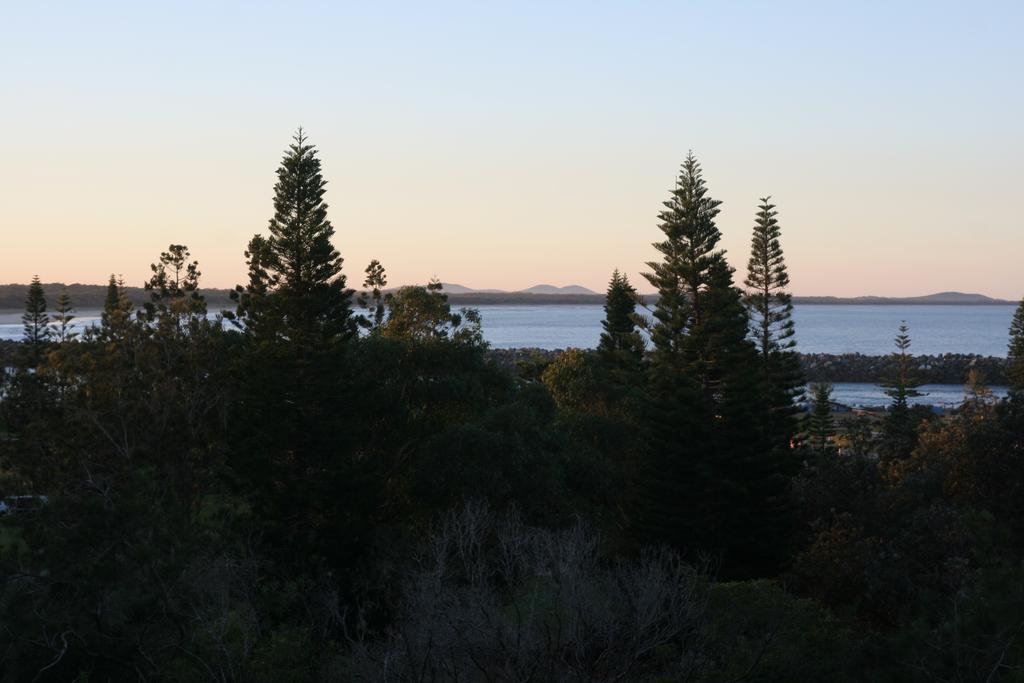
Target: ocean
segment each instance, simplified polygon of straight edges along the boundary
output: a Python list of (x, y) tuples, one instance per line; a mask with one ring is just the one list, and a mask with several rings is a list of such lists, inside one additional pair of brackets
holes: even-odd
[[(860, 353), (868, 355), (883, 355), (893, 351), (893, 339), (902, 320), (909, 325), (913, 353), (926, 355), (949, 353), (974, 354), (1005, 357), (1007, 351), (1008, 331), (1015, 307), (1007, 305), (832, 305), (806, 304), (795, 306), (794, 313), (798, 350), (805, 353)], [(481, 314), (485, 339), (495, 348), (536, 347), (546, 349), (593, 348), (599, 340), (603, 310), (600, 305), (483, 305), (477, 307)], [(23, 333), (19, 313), (0, 314), (0, 339), (20, 339)], [(75, 321), (76, 326), (96, 324), (100, 316), (97, 311), (82, 312)]]
[[(902, 320), (908, 324), (912, 341), (911, 353), (926, 355), (951, 353), (1006, 357), (1009, 329), (1015, 306), (1003, 305), (835, 305), (803, 304), (794, 307), (797, 348), (800, 352), (813, 353), (883, 355), (893, 351), (893, 339)], [(479, 305), (485, 339), (495, 348), (535, 347), (544, 349), (589, 348), (596, 346), (600, 335), (603, 310), (600, 305), (510, 305)], [(835, 400), (852, 405), (883, 405), (888, 400), (878, 387), (868, 384), (844, 383), (835, 386)], [(955, 385), (932, 385), (922, 402), (944, 405), (957, 403), (963, 389)], [(0, 339), (19, 339), (22, 334), (20, 314), (0, 314)], [(98, 312), (83, 312), (75, 322), (85, 326), (98, 321)]]
[[(909, 325), (913, 353), (925, 355), (956, 353), (1006, 357), (1008, 331), (1015, 307), (1007, 305), (835, 305), (806, 304), (794, 307), (797, 349), (805, 353), (861, 353), (867, 355), (885, 355), (893, 350), (893, 339), (902, 320)], [(485, 338), (496, 348), (534, 347), (552, 349), (572, 347), (589, 348), (596, 346), (600, 335), (603, 310), (600, 305), (480, 305)]]

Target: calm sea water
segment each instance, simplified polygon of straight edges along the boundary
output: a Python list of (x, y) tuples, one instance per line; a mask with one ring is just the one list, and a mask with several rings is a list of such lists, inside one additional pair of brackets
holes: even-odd
[[(1015, 306), (896, 305), (801, 305), (794, 308), (798, 350), (808, 353), (845, 353), (856, 352), (868, 355), (883, 355), (893, 351), (893, 339), (902, 320), (909, 324), (913, 352), (917, 354), (972, 353), (991, 356), (1006, 356), (1008, 332)], [(570, 306), (566, 305), (536, 306), (495, 305), (479, 307), (483, 321), (484, 336), (497, 348), (534, 347), (549, 349), (572, 347), (590, 348), (596, 346), (600, 335), (603, 312), (601, 305)]]
[[(834, 401), (845, 405), (857, 407), (889, 406), (891, 400), (880, 386), (864, 383), (834, 383), (832, 395)], [(936, 384), (927, 384), (917, 388), (922, 395), (908, 399), (911, 404), (934, 405), (948, 408), (957, 406), (963, 402), (965, 395), (964, 387), (960, 385)], [(1007, 387), (994, 386), (990, 388), (995, 397), (1004, 397), (1007, 393)]]
[[(922, 305), (915, 306), (878, 305), (799, 305), (794, 312), (798, 350), (809, 353), (843, 353), (856, 352), (869, 355), (882, 355), (893, 351), (893, 338), (901, 321), (908, 323), (912, 340), (912, 352), (917, 354), (968, 353), (992, 356), (1006, 356), (1008, 331), (1014, 310), (1013, 306)], [(600, 305), (484, 305), (478, 307), (482, 317), (484, 336), (495, 348), (534, 347), (552, 349), (574, 347), (591, 348), (597, 345), (604, 311)], [(20, 314), (0, 314), (0, 339), (19, 339), (22, 334)], [(99, 312), (84, 312), (74, 322), (79, 325), (96, 324)]]
[[(860, 353), (870, 355), (882, 355), (893, 351), (893, 339), (902, 320), (910, 326), (913, 354), (969, 353), (1005, 357), (1007, 349), (1008, 330), (1014, 311), (1014, 306), (975, 306), (939, 305), (909, 306), (887, 305), (799, 305), (794, 312), (798, 350), (809, 353)], [(485, 338), (495, 348), (534, 347), (552, 349), (573, 347), (588, 348), (596, 346), (600, 335), (603, 310), (600, 305), (479, 305)], [(872, 406), (889, 402), (880, 388), (869, 384), (840, 383), (835, 386), (834, 399), (849, 405)], [(954, 405), (962, 400), (962, 387), (951, 385), (932, 385), (924, 389), (928, 394), (920, 402), (938, 405)], [(0, 314), (0, 339), (20, 339), (22, 332), (19, 314)], [(83, 312), (75, 322), (84, 325), (96, 324), (98, 312)], [(997, 395), (1005, 390), (995, 387)]]

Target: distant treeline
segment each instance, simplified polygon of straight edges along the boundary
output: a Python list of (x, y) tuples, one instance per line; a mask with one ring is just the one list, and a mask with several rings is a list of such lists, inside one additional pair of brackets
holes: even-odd
[[(518, 292), (500, 293), (482, 292), (448, 294), (448, 300), (452, 305), (461, 306), (496, 305), (567, 305), (604, 304), (604, 294), (537, 294)], [(102, 309), (107, 291), (107, 285), (95, 285), (75, 283), (67, 286), (67, 291), (75, 308), (80, 311)], [(27, 284), (0, 284), (0, 312), (19, 312), (24, 310)], [(229, 289), (203, 289), (201, 293), (206, 299), (210, 310), (233, 307)], [(124, 291), (134, 306), (140, 306), (149, 298), (143, 287), (126, 287)], [(44, 283), (43, 288), (48, 301), (55, 301), (65, 286), (60, 283)], [(395, 292), (395, 288), (388, 288), (386, 292)], [(652, 300), (657, 297), (648, 297)]]
[[(66, 285), (66, 290), (75, 309), (81, 311), (102, 309), (107, 292), (107, 284), (101, 285), (75, 283)], [(0, 311), (22, 311), (25, 307), (27, 284), (0, 284)], [(211, 311), (231, 306), (230, 289), (204, 289), (200, 292), (205, 298)], [(149, 300), (149, 295), (143, 287), (124, 287), (124, 293), (134, 306), (139, 307)], [(43, 283), (43, 289), (48, 302), (54, 302), (64, 289), (65, 285), (61, 283)]]

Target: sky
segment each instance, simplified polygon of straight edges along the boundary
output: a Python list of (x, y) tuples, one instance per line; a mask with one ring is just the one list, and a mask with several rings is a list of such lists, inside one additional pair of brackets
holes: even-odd
[(1024, 184), (1024, 2), (863, 2), (373, 2), (0, 2), (0, 282), (53, 281), (101, 283), (113, 272), (138, 285), (168, 243), (186, 243), (199, 260), (206, 287), (232, 286), (245, 278), (244, 247), (254, 233), (267, 231), (276, 168), (294, 130), (301, 124), (321, 152), (332, 221), (350, 285), (358, 286), (370, 258), (382, 260), (392, 284), (422, 283), (432, 277), (473, 287), (515, 289), (543, 283), (603, 289), (613, 268), (622, 269), (644, 292), (652, 289), (640, 276), (659, 236), (657, 216), (689, 149), (701, 160), (712, 197), (722, 200), (722, 244), (742, 281), (758, 199), (769, 194), (777, 205), (794, 293), (801, 295), (914, 295), (954, 289), (1016, 299), (1024, 293), (1024, 213), (1019, 206)]

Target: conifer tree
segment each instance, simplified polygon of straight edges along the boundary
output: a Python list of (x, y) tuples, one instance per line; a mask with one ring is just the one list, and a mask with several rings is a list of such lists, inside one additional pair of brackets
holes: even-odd
[(908, 352), (911, 345), (908, 327), (904, 321), (900, 324), (895, 341), (896, 351), (892, 354), (893, 374), (882, 386), (891, 400), (884, 428), (886, 450), (892, 455), (904, 457), (910, 453), (916, 442), (914, 418), (911, 413), (909, 399), (924, 395), (915, 388), (921, 385), (913, 376), (913, 356)]
[(382, 290), (387, 286), (387, 279), (385, 269), (377, 259), (373, 259), (364, 271), (366, 275), (363, 286), (367, 291), (362, 292), (359, 298), (359, 305), (368, 309), (370, 314), (364, 324), (372, 330), (377, 330), (384, 324), (386, 312), (386, 298)]
[(758, 377), (750, 370), (758, 365), (756, 351), (748, 336), (748, 318), (740, 290), (733, 284), (733, 272), (718, 245), (721, 236), (715, 222), (720, 202), (710, 197), (699, 164), (692, 154), (687, 156), (674, 190), (660, 215), (660, 228), (666, 239), (654, 244), (663, 260), (647, 263), (651, 270), (645, 276), (658, 292), (651, 335), (654, 346), (650, 367), (649, 403), (644, 412), (650, 423), (651, 467), (647, 475), (643, 529), (649, 540), (705, 550), (725, 550), (726, 573), (754, 575), (771, 563), (771, 548), (785, 483), (778, 454), (768, 441)]
[(108, 332), (119, 333), (131, 320), (133, 305), (128, 297), (123, 278), (111, 274), (108, 283), (101, 320), (102, 327)]
[(684, 368), (690, 380), (695, 382), (712, 405), (724, 403), (738, 392), (721, 392), (727, 375), (748, 374), (753, 348), (747, 338), (748, 316), (742, 304), (742, 294), (734, 285), (732, 277), (733, 269), (726, 263), (724, 251), (717, 248), (721, 235), (715, 222), (721, 202), (708, 196), (700, 165), (690, 152), (685, 161), (675, 189), (659, 216), (666, 239), (653, 245), (664, 256), (660, 262), (647, 262), (652, 271), (643, 275), (657, 288), (658, 298), (653, 311), (654, 323), (651, 330), (655, 365)]
[(27, 291), (25, 311), (22, 317), (24, 342), (32, 349), (33, 353), (38, 352), (39, 348), (49, 341), (51, 331), (49, 326), (50, 320), (48, 315), (45, 294), (38, 276), (34, 276)]
[(644, 276), (657, 289), (658, 297), (653, 313), (655, 321), (651, 330), (655, 365), (684, 369), (690, 381), (695, 382), (711, 403), (720, 403), (734, 392), (720, 392), (725, 376), (738, 370), (738, 366), (751, 360), (752, 345), (746, 340), (748, 320), (740, 291), (733, 285), (732, 268), (726, 263), (724, 251), (717, 248), (721, 235), (715, 222), (721, 202), (708, 196), (700, 165), (690, 152), (685, 161), (675, 189), (659, 215), (660, 227), (666, 239), (653, 245), (663, 256), (660, 262), (648, 262), (651, 271)]
[(598, 351), (607, 359), (620, 359), (636, 365), (642, 357), (644, 350), (644, 341), (636, 326), (635, 309), (638, 300), (636, 290), (630, 283), (627, 276), (615, 269), (608, 286), (604, 307), (605, 317), (602, 323), (603, 330), (598, 346)]
[(189, 261), (191, 255), (189, 249), (184, 245), (171, 244), (167, 251), (161, 253), (159, 261), (151, 266), (153, 274), (143, 287), (150, 293), (150, 301), (145, 304), (145, 317), (150, 322), (158, 322), (181, 330), (188, 319), (206, 315), (206, 305), (204, 297), (199, 293), (199, 279), (201, 274), (198, 268), (198, 261)]
[(745, 283), (748, 289), (745, 298), (750, 314), (751, 332), (762, 359), (767, 361), (774, 352), (790, 350), (795, 346), (791, 296), (788, 291), (789, 278), (781, 245), (781, 230), (778, 224), (776, 206), (770, 203), (770, 197), (761, 198), (752, 237), (751, 250)]
[(64, 287), (56, 303), (53, 332), (59, 342), (73, 341), (79, 334), (72, 330), (71, 324), (75, 317), (71, 300), (66, 287)]
[(111, 321), (112, 316), (116, 314), (120, 307), (121, 295), (116, 276), (112, 273), (109, 277), (102, 316), (102, 322), (104, 326), (109, 326)]
[(274, 214), (269, 223), (269, 237), (253, 236), (246, 253), (249, 270), (249, 284), (237, 287), (232, 297), (238, 302), (237, 314), (247, 332), (259, 338), (285, 340), (313, 347), (351, 336), (356, 329), (351, 315), (351, 290), (346, 289), (346, 279), (342, 272), (343, 259), (332, 244), (334, 230), (327, 216), (327, 205), (324, 201), (325, 185), (317, 152), (300, 127), (284, 156), (277, 172), (278, 179), (274, 189)]
[(825, 453), (832, 449), (831, 438), (835, 432), (831, 408), (832, 385), (827, 383), (819, 383), (810, 387), (813, 399), (811, 413), (809, 417), (808, 434), (812, 449), (820, 453)]
[(110, 312), (116, 309), (119, 305), (120, 295), (116, 275), (110, 274), (105, 297), (104, 308), (104, 312)]
[(664, 209), (659, 215), (665, 239), (652, 245), (663, 255), (661, 262), (647, 262), (652, 271), (643, 275), (657, 289), (658, 299), (654, 309), (655, 323), (651, 333), (656, 356), (661, 362), (682, 362), (694, 364), (701, 360), (699, 344), (694, 343), (709, 314), (706, 304), (708, 283), (713, 272), (727, 269), (722, 252), (715, 250), (721, 235), (715, 223), (721, 202), (708, 196), (700, 165), (691, 152), (686, 159), (671, 198), (664, 203)]
[(777, 211), (769, 196), (761, 199), (751, 242), (751, 252), (747, 268), (745, 301), (750, 316), (750, 332), (761, 358), (766, 397), (765, 407), (769, 410), (769, 422), (777, 447), (784, 448), (788, 446), (794, 434), (797, 410), (795, 402), (803, 392), (803, 379), (799, 361), (795, 353), (794, 324), (792, 318), (792, 298), (788, 290), (789, 278), (781, 245), (781, 230), (777, 220)]
[(1010, 339), (1008, 351), (1008, 373), (1011, 396), (1020, 399), (1024, 399), (1024, 299), (1022, 299), (1015, 312), (1010, 327)]

